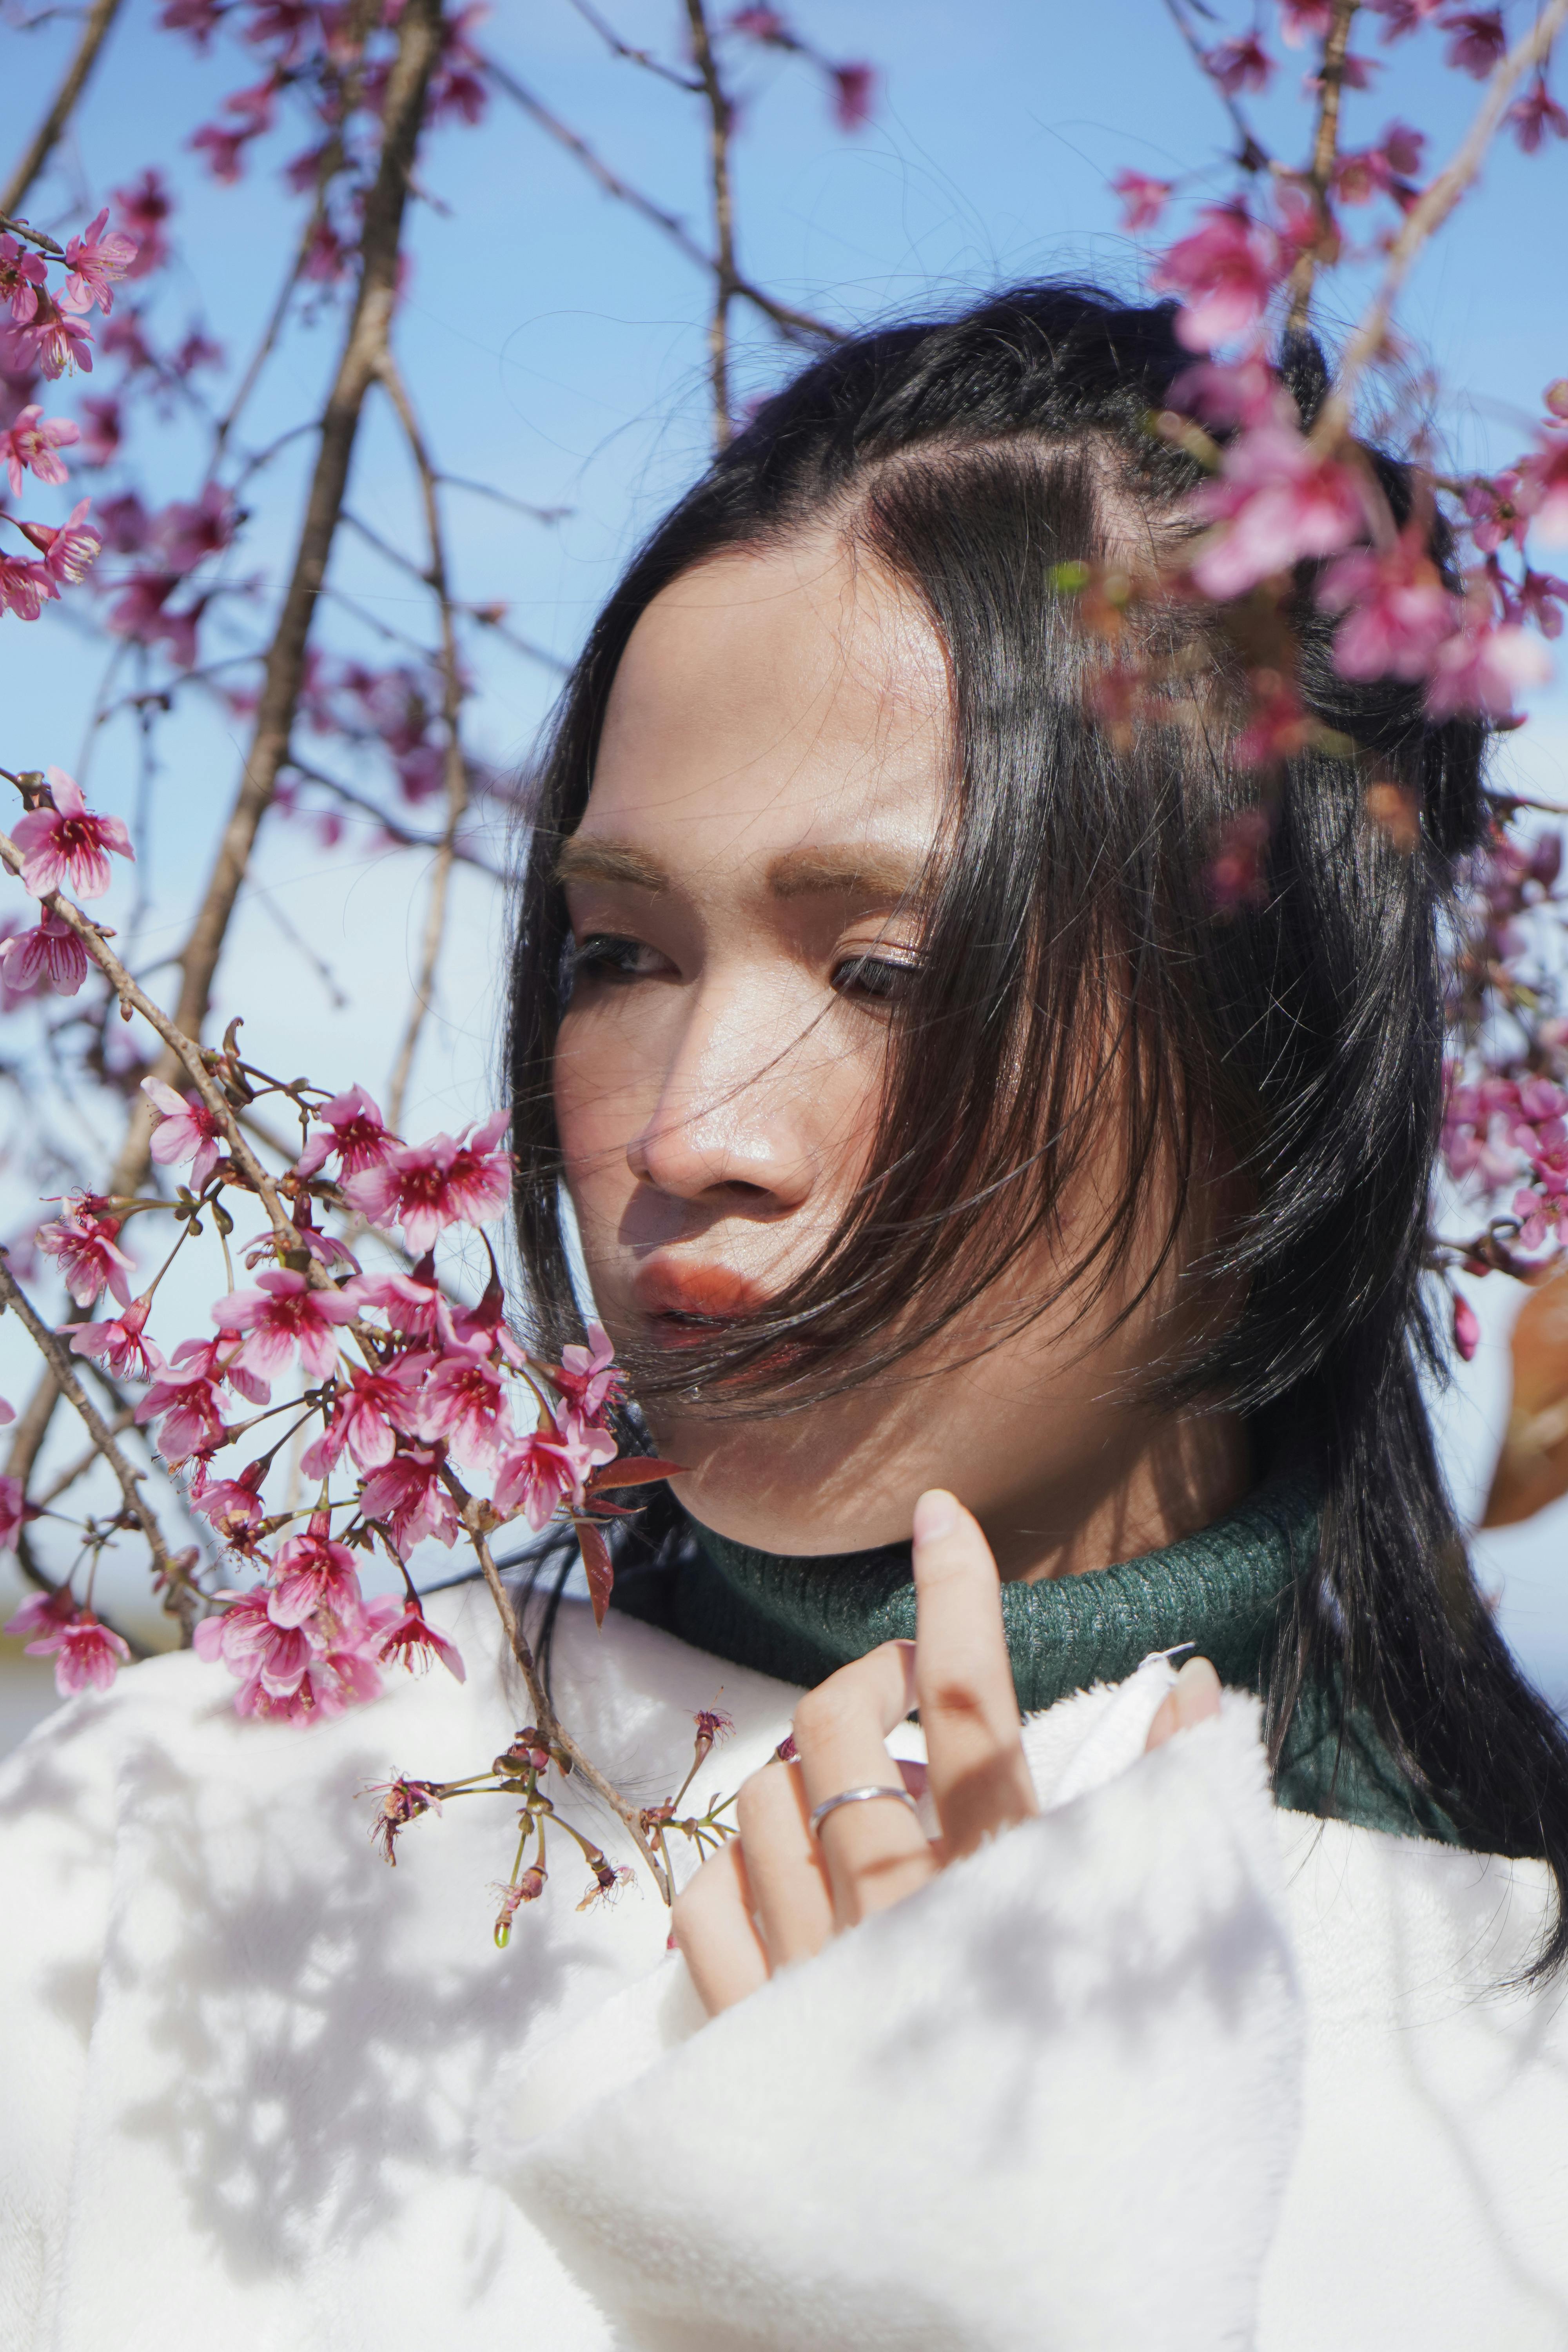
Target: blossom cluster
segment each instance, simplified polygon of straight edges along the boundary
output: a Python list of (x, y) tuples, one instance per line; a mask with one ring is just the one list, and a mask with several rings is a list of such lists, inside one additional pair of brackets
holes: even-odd
[[(1200, 205), (1189, 226), (1151, 258), (1152, 287), (1176, 299), (1176, 331), (1194, 362), (1174, 383), (1159, 429), (1205, 462), (1211, 479), (1194, 502), (1192, 520), (1203, 527), (1184, 553), (1175, 583), (1213, 603), (1277, 609), (1300, 564), (1313, 564), (1318, 607), (1334, 622), (1333, 663), (1347, 679), (1420, 681), (1434, 720), (1462, 713), (1514, 725), (1519, 694), (1552, 675), (1545, 640), (1560, 635), (1568, 582), (1531, 561), (1529, 547), (1568, 544), (1568, 378), (1547, 386), (1531, 446), (1500, 470), (1443, 483), (1465, 559), (1447, 578), (1430, 555), (1432, 508), (1400, 523), (1340, 415), (1307, 424), (1265, 361), (1287, 313), (1294, 316), (1316, 270), (1387, 248), (1386, 234), (1358, 257), (1346, 213), (1383, 201), (1397, 224), (1420, 200), (1426, 135), (1395, 119), (1365, 148), (1335, 143), (1330, 166), (1291, 169), (1249, 146), (1236, 194)], [(1315, 737), (1284, 660), (1273, 644), (1251, 677), (1250, 709), (1237, 744), (1242, 762), (1267, 769)], [(1489, 76), (1508, 47), (1500, 11), (1462, 14), (1393, 0), (1383, 11), (1384, 41), (1403, 40), (1430, 16), (1450, 36), (1446, 61), (1465, 73)], [(1277, 68), (1257, 27), (1205, 52), (1205, 67), (1229, 100), (1267, 87)], [(1129, 231), (1152, 231), (1177, 194), (1176, 183), (1126, 170), (1115, 181)], [(1508, 121), (1527, 152), (1568, 122), (1547, 90), (1543, 61), (1529, 94), (1512, 108)], [(1280, 22), (1287, 45), (1328, 38), (1333, 9), (1287, 1)], [(1369, 87), (1373, 60), (1348, 54), (1337, 69), (1337, 99)]]

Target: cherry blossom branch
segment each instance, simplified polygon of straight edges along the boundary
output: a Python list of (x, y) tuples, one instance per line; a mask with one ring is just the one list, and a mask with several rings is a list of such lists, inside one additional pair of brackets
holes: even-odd
[[(364, 45), (379, 16), (381, 0), (355, 0), (343, 33), (349, 62), (346, 72), (332, 75), (338, 89), (338, 119), (322, 149), (318, 165), (310, 211), (300, 232), (292, 261), (255, 352), (216, 428), (208, 467), (209, 476), (216, 470), (229, 436), (250, 397), (280, 334), (326, 210), (331, 185), (346, 161), (342, 126), (356, 101), (362, 81)], [(327, 51), (329, 71), (332, 69), (333, 49)]]
[(1545, 64), (1557, 36), (1568, 19), (1568, 0), (1547, 0), (1531, 28), (1499, 62), (1489, 80), (1483, 100), (1458, 151), (1413, 206), (1392, 246), (1379, 289), (1345, 348), (1334, 385), (1310, 437), (1317, 448), (1331, 447), (1350, 431), (1351, 396), (1362, 375), (1384, 350), (1395, 301), (1418, 252), (1447, 217), (1478, 174), (1516, 86), (1531, 70)]
[(141, 1495), (139, 1481), (145, 1474), (134, 1470), (121, 1452), (113, 1433), (82, 1389), (66, 1348), (36, 1311), (11, 1272), (4, 1250), (0, 1248), (0, 1301), (15, 1312), (51, 1370), (56, 1385), (79, 1416), (95, 1447), (116, 1478), (128, 1518), (134, 1521), (148, 1543), (156, 1574), (164, 1581), (171, 1607), (187, 1622), (195, 1621), (195, 1597), (189, 1588), (184, 1568), (174, 1560), (154, 1514)]
[(390, 352), (383, 350), (380, 375), (403, 428), (417, 472), (430, 553), (426, 578), (437, 601), (442, 640), (443, 722), (446, 733), (444, 780), (447, 809), (447, 821), (432, 868), (421, 957), (409, 1018), (395, 1062), (389, 1091), (389, 1121), (394, 1129), (400, 1128), (405, 1098), (421, 1032), (430, 1006), (444, 940), (450, 881), (458, 835), (468, 805), (468, 776), (459, 728), (464, 693), (456, 638), (436, 473), (413, 404)]
[(1300, 332), (1306, 328), (1317, 272), (1334, 235), (1329, 200), (1337, 159), (1339, 126), (1344, 79), (1344, 66), (1352, 25), (1361, 0), (1334, 0), (1333, 16), (1324, 43), (1320, 72), (1320, 96), (1310, 177), (1318, 221), (1318, 237), (1312, 247), (1303, 250), (1292, 273), (1288, 330)]
[[(299, 1249), (299, 1231), (288, 1214), (276, 1184), (246, 1140), (227, 1096), (214, 1078), (200, 1046), (164, 1014), (112, 951), (100, 928), (57, 890), (43, 895), (37, 903), (74, 932), (110, 982), (124, 1010), (140, 1014), (161, 1038), (176, 1065), (183, 1066), (203, 1102), (223, 1128), (235, 1165), (266, 1209), (276, 1237), (290, 1252)], [(0, 858), (12, 873), (20, 875), (25, 860), (23, 852), (9, 836), (0, 832)], [(112, 1191), (117, 1198), (131, 1191), (131, 1184), (116, 1184)]]
[(1239, 168), (1252, 173), (1271, 168), (1271, 156), (1255, 134), (1233, 92), (1227, 89), (1213, 67), (1201, 42), (1188, 22), (1180, 0), (1165, 0), (1165, 6), (1200, 72), (1214, 89), (1231, 120), (1239, 142), (1235, 161)]
[(121, 0), (94, 0), (77, 47), (59, 89), (0, 195), (0, 214), (14, 215), (46, 164), (68, 122), (121, 5)]
[(715, 446), (721, 450), (728, 444), (733, 430), (729, 366), (729, 312), (734, 297), (736, 278), (732, 195), (729, 152), (733, 111), (722, 85), (711, 43), (703, 0), (685, 0), (692, 48), (709, 111), (709, 166), (716, 245), (713, 297), (709, 332), (710, 368)]
[[(487, 1507), (464, 1496), (463, 1516), (480, 1569), (527, 1690), (530, 1706), (549, 1746), (569, 1759), (571, 1769), (612, 1810), (632, 1837), (665, 1902), (671, 1901), (672, 1888), (668, 1873), (642, 1827), (642, 1808), (625, 1797), (590, 1760), (559, 1720), (525, 1635), (519, 1614), (496, 1565), (481, 1516)], [(459, 1482), (449, 1478), (454, 1493), (463, 1493)]]

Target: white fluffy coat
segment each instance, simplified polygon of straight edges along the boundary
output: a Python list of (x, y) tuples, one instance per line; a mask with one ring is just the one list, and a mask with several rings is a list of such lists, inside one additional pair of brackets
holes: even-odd
[[(43, 1726), (0, 1775), (1, 2352), (477, 2352), (521, 2339), (560, 2352), (785, 2352), (850, 2344), (888, 2352), (1182, 2352), (1568, 2347), (1568, 2014), (1562, 1991), (1506, 1991), (1547, 1915), (1543, 1869), (1276, 1812), (1250, 1702), (1228, 1694), (1220, 1718), (1142, 1757), (1167, 1664), (1063, 1702), (1026, 1727), (1042, 1813), (706, 2027), (650, 1887), (579, 1915), (580, 1869), (557, 1849), (547, 1892), (498, 1953), (489, 1930), (510, 1851), (504, 1800), (461, 1800), (405, 1832), (395, 1873), (374, 1860), (355, 1790), (395, 1770), (456, 1776), (497, 1753), (521, 1718), (479, 1592), (444, 1605), (471, 1669), (464, 1687), (439, 1673), (311, 1733), (237, 1721), (227, 1676), (187, 1655), (140, 1667)], [(697, 1790), (731, 1789), (783, 1736), (796, 1694), (637, 1624), (564, 1612), (557, 1686), (593, 1753), (657, 1797), (683, 1777), (696, 1708), (720, 1704), (736, 1719)]]

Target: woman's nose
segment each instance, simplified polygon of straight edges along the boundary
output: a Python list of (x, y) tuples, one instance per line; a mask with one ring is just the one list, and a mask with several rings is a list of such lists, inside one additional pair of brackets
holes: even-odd
[(780, 1034), (777, 1005), (764, 1012), (718, 991), (700, 994), (679, 1041), (650, 1116), (626, 1148), (633, 1175), (669, 1196), (691, 1200), (723, 1192), (733, 1205), (773, 1213), (798, 1206), (810, 1193), (815, 1159), (808, 1129), (813, 1093), (797, 1041)]

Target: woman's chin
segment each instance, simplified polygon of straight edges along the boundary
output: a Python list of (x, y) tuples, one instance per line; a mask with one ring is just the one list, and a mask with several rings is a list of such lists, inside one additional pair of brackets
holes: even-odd
[(735, 1542), (783, 1556), (809, 1556), (847, 1552), (907, 1539), (916, 1489), (879, 1479), (875, 1491), (845, 1463), (826, 1458), (828, 1448), (780, 1444), (780, 1423), (733, 1425), (718, 1434), (709, 1426), (689, 1424), (660, 1437), (659, 1452), (689, 1467), (668, 1483), (680, 1504), (700, 1524)]

